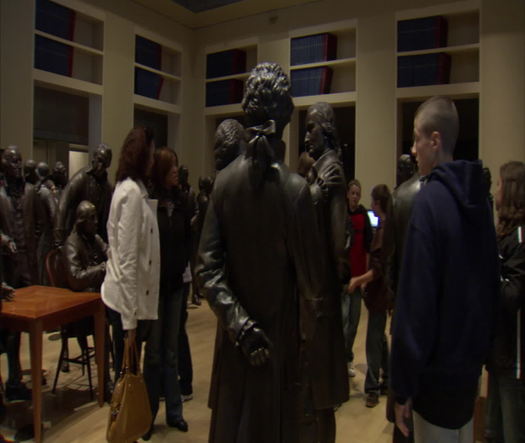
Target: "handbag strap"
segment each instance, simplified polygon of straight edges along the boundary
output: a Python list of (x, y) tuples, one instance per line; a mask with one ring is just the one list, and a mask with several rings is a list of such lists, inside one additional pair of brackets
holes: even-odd
[(131, 340), (126, 336), (124, 340), (124, 354), (122, 363), (121, 374), (132, 373), (139, 374), (139, 366), (137, 345), (135, 340)]

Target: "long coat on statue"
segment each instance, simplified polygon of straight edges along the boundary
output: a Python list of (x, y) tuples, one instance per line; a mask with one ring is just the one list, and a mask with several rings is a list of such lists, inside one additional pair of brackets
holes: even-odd
[(309, 172), (308, 181), (311, 187), (311, 194), (316, 209), (317, 221), (322, 237), (322, 249), (318, 252), (327, 256), (327, 269), (326, 292), (317, 324), (316, 334), (307, 343), (306, 352), (312, 385), (313, 407), (320, 410), (335, 407), (348, 400), (349, 396), (348, 378), (344, 350), (344, 339), (342, 325), (341, 296), (343, 285), (348, 282), (350, 275), (347, 256), (345, 249), (347, 244), (346, 219), (346, 188), (343, 167), (335, 150), (329, 148), (314, 164)]
[[(316, 243), (315, 214), (308, 186), (300, 176), (289, 172), (286, 166), (279, 162), (272, 164), (261, 188), (255, 191), (250, 178), (250, 159), (241, 155), (218, 175), (210, 201), (201, 237), (198, 273), (205, 295), (218, 319), (209, 405), (213, 410), (209, 441), (213, 443), (259, 443), (296, 442), (297, 438), (299, 329), (299, 297), (309, 299), (314, 307), (316, 300), (315, 287), (322, 280), (318, 273), (320, 266), (315, 266), (314, 261), (318, 260), (318, 248)], [(264, 331), (272, 343), (270, 360), (260, 367), (252, 367), (237, 344), (239, 333), (246, 321), (255, 321)]]

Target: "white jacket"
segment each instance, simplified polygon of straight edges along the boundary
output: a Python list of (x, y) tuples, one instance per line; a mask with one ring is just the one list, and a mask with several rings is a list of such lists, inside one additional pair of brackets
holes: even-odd
[(160, 247), (157, 217), (157, 201), (148, 199), (148, 194), (142, 182), (129, 178), (117, 183), (112, 199), (107, 226), (109, 249), (106, 275), (101, 290), (103, 302), (110, 308), (120, 313), (124, 330), (135, 329), (137, 325), (137, 320), (157, 319), (160, 275)]

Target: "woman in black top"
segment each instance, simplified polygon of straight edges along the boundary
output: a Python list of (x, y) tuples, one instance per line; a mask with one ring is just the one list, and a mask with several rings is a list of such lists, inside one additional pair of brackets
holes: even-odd
[(512, 160), (501, 167), (495, 199), (498, 218), (497, 230), (501, 276), (499, 304), (497, 310), (498, 316), (494, 341), (487, 367), (490, 379), (489, 384), (486, 438), (489, 443), (520, 443), (525, 441), (525, 259), (525, 163)]
[[(178, 376), (177, 360), (180, 311), (183, 300), (183, 284), (182, 275), (189, 258), (190, 248), (190, 221), (178, 189), (178, 159), (176, 153), (170, 148), (165, 147), (156, 149), (152, 174), (152, 198), (158, 199), (157, 217), (159, 226), (161, 263), (158, 320), (153, 321), (147, 337), (144, 365), (144, 375), (148, 391), (154, 421), (158, 410), (160, 393), (164, 392), (166, 403), (166, 422), (168, 426), (175, 427), (184, 432), (188, 431), (188, 426), (182, 415), (182, 404)], [(149, 439), (153, 430), (153, 424), (143, 439)]]

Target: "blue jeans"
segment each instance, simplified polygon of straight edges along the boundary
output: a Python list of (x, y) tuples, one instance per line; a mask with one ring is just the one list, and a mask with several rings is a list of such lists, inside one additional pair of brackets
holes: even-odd
[(361, 311), (361, 303), (362, 297), (360, 288), (358, 288), (351, 294), (347, 292), (345, 287), (342, 296), (342, 307), (343, 329), (345, 344), (345, 354), (347, 362), (352, 363), (354, 359), (353, 347), (357, 333)]
[(186, 324), (188, 317), (187, 306), (187, 302), (189, 294), (190, 283), (184, 283), (183, 290), (183, 297), (181, 310), (179, 336), (178, 362), (180, 390), (182, 395), (191, 395), (193, 392), (192, 384), (193, 378), (193, 372), (191, 352), (188, 337), (186, 330)]
[(387, 316), (387, 312), (373, 312), (369, 311), (368, 325), (367, 330), (366, 342), (367, 372), (365, 380), (365, 393), (373, 392), (380, 393), (380, 373), (382, 369), (383, 383), (387, 384), (388, 374), (389, 370), (388, 365), (389, 356), (388, 355), (388, 345), (386, 340), (385, 331)]
[(166, 418), (182, 419), (182, 403), (178, 377), (178, 348), (180, 311), (182, 303), (182, 288), (172, 293), (161, 293), (159, 297), (158, 320), (152, 322), (146, 342), (144, 365), (144, 377), (148, 392), (152, 414), (154, 421), (159, 407), (159, 402), (162, 386), (166, 402)]
[(486, 416), (487, 430), (487, 441), (493, 443), (521, 443), (525, 442), (525, 381), (516, 379), (509, 373), (500, 373), (491, 370), (489, 378), (489, 389), (487, 403), (487, 412)]

